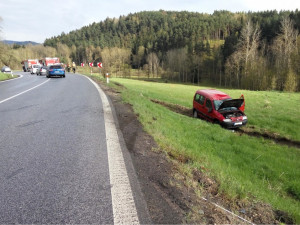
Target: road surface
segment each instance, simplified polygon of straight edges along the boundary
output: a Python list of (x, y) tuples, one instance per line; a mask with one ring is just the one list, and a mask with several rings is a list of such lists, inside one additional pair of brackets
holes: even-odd
[[(118, 136), (114, 126), (109, 127), (113, 119), (108, 102), (104, 101), (94, 84), (84, 76), (72, 74), (66, 74), (66, 78), (48, 78), (27, 73), (18, 73), (24, 75), (17, 79), (0, 83), (0, 223), (76, 223), (103, 223), (107, 224), (118, 223), (131, 223), (148, 222), (147, 211), (135, 180), (134, 173), (128, 159), (122, 155), (122, 147), (117, 140), (107, 136), (112, 133)], [(119, 162), (121, 167), (114, 168)], [(129, 187), (135, 187), (133, 191)]]

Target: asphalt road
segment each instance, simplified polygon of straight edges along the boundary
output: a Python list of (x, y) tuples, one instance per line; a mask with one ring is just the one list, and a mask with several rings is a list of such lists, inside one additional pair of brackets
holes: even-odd
[(44, 76), (31, 75), (27, 73), (21, 73), (24, 77), (14, 80), (0, 83), (0, 224), (9, 223), (86, 223), (98, 223), (113, 224), (113, 208), (105, 131), (105, 123), (102, 102), (98, 92), (91, 82), (83, 76), (67, 74), (65, 78), (53, 78), (49, 79)]

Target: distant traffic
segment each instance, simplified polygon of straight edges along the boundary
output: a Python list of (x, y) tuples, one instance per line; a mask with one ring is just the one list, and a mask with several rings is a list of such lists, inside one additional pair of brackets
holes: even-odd
[[(23, 65), (23, 71), (26, 72), (30, 72), (31, 74), (42, 75), (46, 75), (47, 79), (54, 76), (65, 77), (65, 69), (67, 66), (67, 70), (70, 71), (69, 68), (71, 68), (71, 66), (60, 63), (60, 59), (56, 57), (52, 58), (48, 57), (39, 60), (37, 59), (28, 59), (21, 62)], [(74, 63), (73, 62), (72, 67), (73, 72), (75, 73), (76, 69), (76, 64)]]

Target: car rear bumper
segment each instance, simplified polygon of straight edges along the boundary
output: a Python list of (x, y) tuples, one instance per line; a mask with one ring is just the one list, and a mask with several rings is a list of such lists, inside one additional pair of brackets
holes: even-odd
[(65, 73), (49, 73), (48, 76), (50, 77), (61, 76), (65, 76)]

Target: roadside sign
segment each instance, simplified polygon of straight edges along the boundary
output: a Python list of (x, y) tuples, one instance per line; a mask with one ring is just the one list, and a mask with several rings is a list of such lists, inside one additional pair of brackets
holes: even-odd
[(89, 66), (92, 67), (93, 67), (93, 63), (89, 63)]
[(109, 82), (109, 73), (106, 73), (106, 80), (108, 84)]
[(84, 67), (84, 63), (81, 63), (81, 67)]
[(98, 65), (97, 66), (100, 68), (102, 68), (102, 63), (100, 62), (96, 64)]

